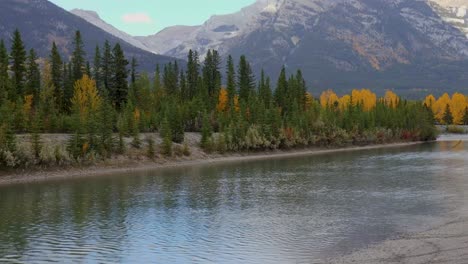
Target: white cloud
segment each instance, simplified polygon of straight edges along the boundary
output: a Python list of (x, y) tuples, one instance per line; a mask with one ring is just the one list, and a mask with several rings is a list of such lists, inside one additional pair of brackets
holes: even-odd
[(125, 14), (122, 16), (122, 20), (126, 23), (134, 23), (151, 24), (153, 21), (151, 17), (147, 14), (143, 13), (128, 13), (130, 14)]

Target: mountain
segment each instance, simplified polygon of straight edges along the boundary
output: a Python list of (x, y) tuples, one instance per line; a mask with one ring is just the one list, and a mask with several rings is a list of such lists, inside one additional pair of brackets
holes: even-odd
[(191, 35), (198, 30), (201, 26), (173, 26), (164, 29), (156, 34), (149, 36), (139, 36), (134, 38), (145, 46), (145, 49), (147, 49), (158, 54), (164, 54), (183, 43), (195, 37), (196, 36)]
[(168, 63), (172, 58), (151, 53), (126, 42), (122, 39), (111, 34), (75, 15), (57, 6), (46, 0), (2, 0), (0, 11), (0, 39), (4, 39), (9, 47), (10, 45), (11, 36), (16, 27), (22, 34), (23, 40), (27, 48), (34, 48), (41, 57), (45, 57), (49, 56), (51, 45), (54, 40), (57, 44), (64, 58), (68, 58), (73, 50), (73, 38), (76, 30), (80, 30), (85, 44), (85, 50), (88, 56), (88, 59), (92, 61), (97, 43), (102, 47), (105, 40), (109, 40), (110, 44), (120, 43), (128, 58), (135, 57), (140, 65), (140, 69), (149, 71), (154, 69), (156, 63), (163, 64)]
[[(260, 0), (234, 14), (212, 17), (201, 26), (193, 28), (186, 40), (163, 54), (180, 58), (185, 58), (187, 51), (192, 48), (203, 55), (209, 48), (219, 50), (222, 55), (232, 54), (235, 58), (245, 53), (256, 69), (264, 68), (269, 75), (275, 78), (283, 64), (291, 72), (301, 68), (310, 87), (314, 91), (333, 88), (339, 91), (363, 86), (383, 90), (389, 88), (397, 89), (404, 93), (415, 93), (433, 91), (437, 93), (438, 89), (468, 89), (468, 39), (462, 31), (462, 26), (457, 27), (447, 22), (451, 16), (467, 15), (461, 5), (456, 11), (441, 2), (452, 3), (453, 1), (436, 0), (429, 2), (421, 0)], [(173, 38), (180, 40), (180, 36), (172, 34)]]
[(90, 11), (81, 9), (74, 9), (69, 12), (80, 17), (94, 25), (100, 28), (116, 37), (134, 46), (144, 50), (150, 51), (147, 47), (137, 40), (132, 36), (122, 31), (118, 30), (118, 29), (102, 20), (98, 14), (94, 11)]
[(434, 10), (441, 16), (443, 20), (451, 24), (457, 28), (465, 34), (468, 39), (468, 0), (432, 0), (430, 3)]

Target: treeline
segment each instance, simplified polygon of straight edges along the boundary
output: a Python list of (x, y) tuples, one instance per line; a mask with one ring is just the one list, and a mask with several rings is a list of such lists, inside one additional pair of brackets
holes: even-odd
[(460, 93), (454, 93), (451, 98), (446, 92), (443, 95), (436, 100), (436, 99), (433, 95), (429, 95), (425, 98), (424, 103), (427, 107), (431, 109), (436, 119), (437, 123), (447, 125), (468, 125), (468, 97)]
[[(106, 41), (103, 47), (96, 46), (93, 63), (87, 62), (80, 31), (76, 32), (74, 50), (70, 59), (65, 61), (54, 42), (51, 48), (50, 56), (44, 60), (38, 59), (33, 49), (27, 53), (20, 34), (17, 30), (13, 36), (10, 53), (0, 41), (0, 164), (4, 166), (21, 166), (28, 162), (34, 164), (40, 163), (44, 152), (40, 133), (68, 133), (73, 134), (68, 143), (65, 154), (56, 149), (53, 155), (57, 161), (68, 155), (72, 161), (103, 159), (126, 153), (125, 137), (133, 138), (131, 147), (137, 149), (144, 145), (149, 156), (154, 157), (155, 148), (153, 138), (141, 139), (140, 132), (158, 132), (164, 140), (159, 148), (164, 155), (172, 155), (173, 142), (184, 144), (184, 132), (201, 132), (200, 146), (207, 152), (246, 151), (299, 147), (381, 143), (405, 140), (430, 140), (435, 139), (434, 118), (429, 106), (421, 103), (402, 100), (395, 94), (389, 91), (384, 98), (379, 98), (369, 90), (357, 90), (340, 98), (331, 91), (324, 92), (320, 98), (315, 99), (308, 91), (300, 69), (289, 77), (283, 67), (274, 88), (269, 77), (262, 72), (258, 79), (254, 76), (252, 67), (245, 56), (241, 56), (236, 66), (232, 57), (228, 56), (226, 67), (221, 67), (222, 59), (216, 50), (209, 50), (202, 63), (197, 52), (189, 51), (186, 65), (182, 67), (175, 62), (155, 67), (155, 72), (150, 74), (137, 72), (138, 65), (135, 59), (128, 61), (118, 43), (113, 47)], [(31, 143), (29, 154), (18, 150), (15, 138), (17, 133), (30, 133)]]

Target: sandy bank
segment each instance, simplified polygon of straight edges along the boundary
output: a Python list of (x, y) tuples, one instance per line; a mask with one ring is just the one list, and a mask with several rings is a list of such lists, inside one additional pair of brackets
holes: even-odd
[(389, 240), (375, 246), (354, 253), (350, 255), (328, 261), (325, 263), (342, 264), (349, 263), (372, 264), (392, 264), (396, 263), (415, 264), (437, 263), (452, 264), (468, 264), (468, 211), (465, 207), (461, 212), (463, 216), (450, 220), (431, 229), (423, 232), (405, 235), (395, 239)]
[(174, 159), (165, 159), (153, 161), (121, 160), (113, 160), (86, 167), (53, 168), (40, 171), (28, 170), (15, 170), (10, 172), (4, 173), (0, 176), (0, 186), (4, 185), (21, 184), (60, 179), (104, 176), (112, 174), (147, 171), (164, 168), (201, 165), (234, 162), (260, 160), (303, 156), (318, 155), (341, 152), (345, 152), (386, 148), (392, 148), (409, 146), (423, 144), (420, 142), (412, 142), (408, 143), (399, 143), (364, 146), (355, 146), (343, 148), (329, 149), (320, 149), (314, 148), (303, 150), (279, 151), (264, 152), (252, 154), (250, 153), (232, 153), (224, 155), (193, 155), (189, 157)]

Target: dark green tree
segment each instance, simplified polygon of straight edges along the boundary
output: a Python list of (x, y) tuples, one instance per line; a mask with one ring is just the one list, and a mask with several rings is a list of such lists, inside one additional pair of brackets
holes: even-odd
[(216, 50), (208, 50), (207, 54), (205, 58), (204, 65), (202, 71), (204, 84), (208, 93), (209, 98), (211, 98), (212, 106), (216, 104), (219, 92), (221, 85), (221, 77), (220, 66), (221, 60), (219, 54)]
[(66, 68), (59, 52), (55, 42), (53, 42), (50, 57), (49, 55), (52, 82), (54, 86), (54, 95), (56, 102), (57, 108), (58, 106), (60, 110), (64, 108), (64, 82), (65, 84), (64, 75), (64, 71)]
[(453, 124), (453, 117), (449, 104), (447, 104), (446, 107), (444, 114), (443, 119), (446, 125), (450, 125)]
[(102, 71), (101, 54), (100, 50), (99, 45), (96, 45), (95, 52), (95, 54), (93, 64), (93, 72), (92, 76), (96, 82), (96, 85), (98, 89), (101, 93), (103, 92), (103, 88)]
[(39, 97), (39, 93), (41, 84), (41, 75), (38, 63), (36, 62), (38, 58), (34, 49), (31, 49), (29, 53), (27, 61), (26, 84), (25, 95), (33, 95), (34, 101), (38, 102), (37, 101)]
[(3, 40), (0, 40), (0, 102), (1, 102), (8, 97), (9, 83), (9, 77), (8, 73), (9, 63), (9, 58), (8, 53)]
[(13, 84), (10, 88), (9, 97), (10, 95), (10, 100), (15, 101), (18, 96), (23, 97), (25, 83), (26, 65), (26, 51), (19, 30), (15, 30), (12, 41), (11, 53), (10, 58), (11, 56), (11, 69), (13, 73)]
[(236, 84), (235, 67), (233, 59), (231, 55), (229, 55), (227, 61), (227, 73), (226, 71), (227, 79), (227, 85), (226, 90), (227, 88), (228, 96), (229, 108), (232, 110), (234, 106), (234, 99), (236, 95)]
[(84, 48), (84, 44), (82, 38), (80, 30), (76, 31), (74, 40), (73, 44), (74, 46), (74, 50), (72, 54), (72, 59), (71, 59), (73, 74), (73, 82), (77, 81), (77, 80), (81, 79), (86, 70), (85, 58), (86, 54)]
[(185, 99), (191, 100), (197, 93), (199, 74), (199, 69), (200, 69), (198, 53), (195, 51), (190, 50), (188, 55), (187, 72), (186, 76), (187, 80), (187, 93), (185, 97)]
[(242, 55), (239, 62), (238, 69), (238, 79), (237, 83), (239, 88), (239, 100), (243, 102), (248, 102), (250, 97), (254, 91), (255, 87), (255, 78), (252, 71), (251, 67), (249, 63), (244, 55)]
[(110, 94), (117, 109), (120, 110), (127, 100), (128, 92), (128, 84), (127, 80), (128, 76), (128, 72), (127, 68), (128, 62), (125, 57), (124, 53), (119, 43), (114, 46), (112, 57), (113, 58), (112, 63), (112, 70), (111, 89)]
[(136, 59), (134, 58), (136, 57), (132, 57), (131, 64), (131, 84), (132, 86), (136, 84), (135, 83), (137, 79), (138, 75), (137, 70), (138, 64)]
[(104, 49), (102, 59), (102, 81), (105, 89), (109, 95), (111, 95), (112, 71), (113, 57), (111, 48), (110, 43), (106, 40), (104, 44)]

